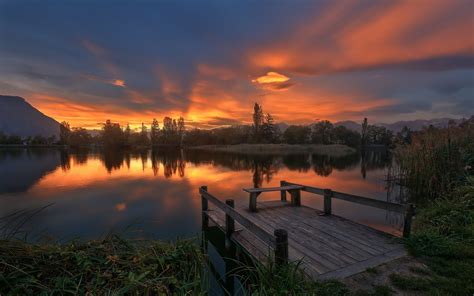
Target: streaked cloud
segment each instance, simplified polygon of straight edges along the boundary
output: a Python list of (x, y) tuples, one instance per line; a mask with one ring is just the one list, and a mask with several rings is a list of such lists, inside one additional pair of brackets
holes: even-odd
[(45, 113), (59, 120), (69, 120), (73, 126), (97, 127), (97, 123), (109, 118), (118, 122), (136, 125), (166, 116), (184, 116), (189, 125), (210, 128), (221, 125), (251, 122), (252, 104), (257, 101), (280, 122), (307, 123), (316, 119), (345, 120), (370, 116), (371, 121), (393, 121), (418, 117), (458, 117), (473, 114), (472, 95), (474, 80), (474, 42), (472, 35), (474, 13), (472, 0), (330, 1), (281, 1), (271, 6), (264, 3), (204, 2), (181, 5), (165, 2), (154, 2), (123, 6), (102, 2), (93, 3), (85, 2), (60, 5), (49, 0), (40, 4), (20, 1), (2, 1), (0, 7), (0, 91), (23, 96)]

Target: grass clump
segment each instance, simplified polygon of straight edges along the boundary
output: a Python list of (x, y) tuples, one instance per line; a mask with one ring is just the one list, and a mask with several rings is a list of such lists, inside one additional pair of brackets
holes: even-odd
[(64, 245), (49, 244), (45, 245), (37, 244), (30, 244), (22, 241), (12, 240), (0, 241), (0, 295), (104, 295), (183, 294), (192, 293), (196, 294), (204, 290), (201, 281), (202, 254), (199, 248), (194, 242), (185, 240), (169, 243), (150, 241), (134, 241), (124, 240), (117, 236), (113, 236), (104, 240), (81, 243), (74, 242)]
[(394, 285), (402, 289), (430, 291), (427, 294), (468, 295), (474, 293), (474, 177), (468, 177), (467, 184), (455, 189), (449, 198), (435, 200), (432, 205), (424, 208), (416, 218), (415, 230), (412, 236), (406, 240), (406, 245), (411, 253), (422, 260), (430, 268), (416, 273), (424, 277), (403, 277), (395, 274), (391, 279)]
[(328, 295), (335, 296), (350, 295), (349, 291), (342, 283), (335, 281), (313, 281), (306, 276), (298, 263), (292, 263), (286, 264), (280, 267), (276, 266), (271, 260), (264, 264), (255, 263), (251, 266), (241, 267), (237, 269), (236, 275), (245, 275), (240, 277), (243, 283), (247, 286), (249, 295)]

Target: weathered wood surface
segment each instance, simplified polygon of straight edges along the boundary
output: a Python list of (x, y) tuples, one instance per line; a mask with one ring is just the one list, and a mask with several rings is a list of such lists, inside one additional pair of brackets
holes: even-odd
[[(255, 213), (250, 212), (246, 203), (235, 202), (235, 208), (241, 215), (267, 233), (273, 233), (275, 229), (285, 229), (288, 234), (288, 252), (290, 261), (301, 261), (300, 265), (308, 276), (315, 279), (339, 279), (355, 274), (406, 255), (404, 248), (394, 237), (382, 232), (334, 215), (326, 215), (322, 212), (305, 206), (294, 207), (288, 202), (284, 201), (258, 202), (259, 212)], [(245, 249), (244, 250), (259, 260), (265, 261), (274, 255), (273, 250), (257, 236), (236, 221), (235, 230), (230, 238)], [(210, 204), (210, 209), (205, 212), (217, 225), (225, 230), (225, 214)]]
[[(350, 194), (334, 191), (332, 191), (332, 198), (339, 199), (368, 206), (374, 207), (382, 209), (402, 213), (406, 213), (408, 205), (379, 200), (356, 195)], [(324, 195), (325, 190), (329, 190), (315, 187), (302, 185), (288, 182), (284, 182), (284, 186), (300, 186), (302, 191), (308, 192), (320, 195)]]
[(244, 191), (250, 193), (273, 192), (271, 191), (286, 191), (298, 189), (302, 189), (304, 187), (300, 185), (290, 185), (288, 186), (275, 187), (259, 188), (243, 188)]

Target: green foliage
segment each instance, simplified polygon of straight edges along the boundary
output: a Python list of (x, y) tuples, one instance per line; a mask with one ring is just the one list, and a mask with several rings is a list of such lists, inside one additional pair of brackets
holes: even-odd
[(278, 268), (270, 259), (267, 264), (261, 264), (255, 263), (251, 266), (245, 266), (237, 269), (237, 275), (242, 274), (246, 276), (241, 276), (241, 280), (248, 288), (249, 294), (254, 295), (329, 295), (333, 296), (344, 295), (349, 295), (349, 292), (345, 286), (339, 282), (335, 281), (331, 281), (319, 282), (308, 279), (304, 274), (298, 263), (290, 263)]
[(126, 241), (118, 237), (114, 236), (102, 241), (79, 243), (73, 242), (66, 245), (35, 245), (17, 241), (0, 241), (0, 295), (89, 295), (172, 294), (204, 294), (205, 289), (201, 280), (202, 254), (200, 250), (193, 241), (179, 241), (173, 244), (153, 241)]
[(467, 295), (474, 293), (474, 177), (469, 177), (464, 185), (458, 187), (446, 198), (434, 200), (431, 205), (424, 209), (416, 216), (414, 234), (406, 240), (406, 244), (411, 253), (425, 261), (430, 270), (424, 272), (428, 279), (423, 279), (394, 276), (391, 281), (398, 287), (412, 290), (427, 289), (434, 294)]

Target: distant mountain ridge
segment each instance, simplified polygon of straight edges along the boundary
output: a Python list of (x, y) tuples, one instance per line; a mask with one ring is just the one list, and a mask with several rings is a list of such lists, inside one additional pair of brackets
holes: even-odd
[[(396, 133), (397, 132), (401, 131), (403, 127), (407, 126), (410, 130), (415, 131), (420, 131), (423, 127), (427, 127), (431, 125), (438, 128), (447, 127), (449, 122), (452, 121), (459, 123), (462, 119), (440, 118), (436, 118), (438, 119), (434, 119), (426, 120), (422, 119), (409, 121), (398, 121), (390, 124), (382, 123), (375, 123), (375, 125), (384, 127)], [(335, 127), (340, 125), (352, 130), (360, 132), (361, 130), (361, 123), (357, 123), (353, 121), (342, 121), (334, 123)]]
[[(463, 119), (441, 118), (436, 118), (438, 119), (424, 120), (423, 119), (408, 121), (398, 121), (390, 124), (382, 123), (375, 123), (374, 125), (386, 127), (388, 129), (396, 133), (402, 130), (405, 125), (413, 131), (418, 131), (425, 127), (432, 125), (439, 128), (447, 127), (449, 122), (452, 121), (458, 123)], [(335, 126), (343, 126), (349, 129), (354, 131), (361, 132), (361, 124), (353, 121), (340, 121), (332, 124)], [(276, 124), (280, 129), (283, 132), (288, 128), (289, 124), (281, 122)], [(373, 124), (369, 120), (369, 124)], [(310, 124), (311, 126), (315, 124)]]
[(54, 136), (59, 139), (60, 124), (52, 118), (45, 115), (28, 103), (23, 97), (0, 95), (0, 131), (8, 135), (16, 135), (22, 137), (33, 137), (39, 135), (46, 137)]

